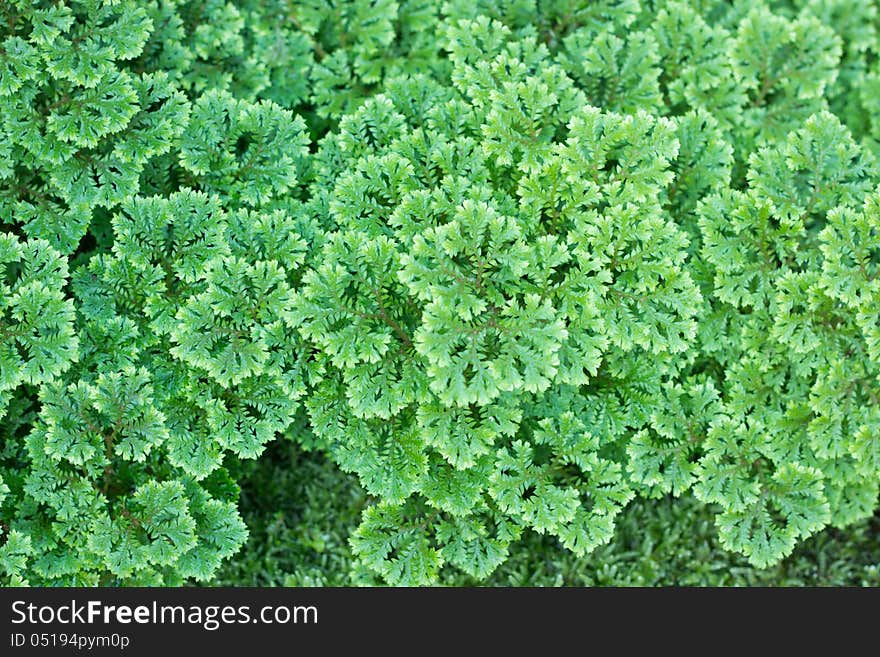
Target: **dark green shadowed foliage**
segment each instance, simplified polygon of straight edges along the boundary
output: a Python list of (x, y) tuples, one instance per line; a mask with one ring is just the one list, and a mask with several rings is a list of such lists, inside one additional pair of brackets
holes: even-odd
[(880, 479), (880, 14), (877, 2), (842, 0), (331, 0), (11, 0), (0, 4), (0, 583), (7, 585), (663, 585), (829, 585), (878, 583), (877, 513)]

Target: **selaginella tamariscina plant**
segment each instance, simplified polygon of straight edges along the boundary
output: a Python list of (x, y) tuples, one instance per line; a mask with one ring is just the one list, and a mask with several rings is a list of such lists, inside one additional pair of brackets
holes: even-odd
[[(522, 530), (556, 535), (564, 547), (582, 554), (609, 537), (614, 515), (632, 495), (694, 494), (715, 507), (722, 544), (761, 566), (778, 562), (801, 540), (829, 524), (843, 526), (872, 514), (877, 498), (877, 370), (870, 342), (876, 339), (876, 222), (872, 158), (829, 111), (825, 92), (835, 84), (842, 39), (810, 13), (786, 17), (756, 2), (712, 28), (686, 3), (667, 3), (644, 32), (604, 38), (619, 45), (612, 56), (584, 57), (578, 44), (596, 44), (596, 29), (571, 32), (554, 58), (534, 32), (535, 19), (518, 32), (483, 19), (448, 24), (449, 84), (423, 78), (393, 79), (322, 144), (318, 158), (335, 183), (319, 181), (332, 231), (298, 301), (302, 333), (327, 356), (330, 376), (306, 402), (312, 431), (344, 469), (355, 472), (374, 499), (353, 539), (354, 552), (369, 569), (391, 583), (430, 583), (445, 563), (481, 578), (502, 560)], [(755, 222), (751, 199), (795, 242), (787, 260), (763, 262), (751, 241), (759, 223), (737, 224), (735, 205), (718, 205), (742, 195), (744, 222)], [(778, 269), (761, 294), (756, 277), (742, 283), (752, 295), (746, 303), (728, 298), (727, 271), (738, 263)], [(662, 44), (654, 66), (627, 70), (625, 40)], [(716, 50), (717, 77), (709, 82), (695, 70), (696, 49)], [(825, 307), (790, 298), (797, 279), (810, 280)], [(797, 325), (823, 323), (829, 341), (806, 347)], [(607, 76), (580, 75), (576, 67), (587, 63), (610, 70)], [(829, 277), (828, 253), (849, 263)], [(845, 216), (862, 228), (831, 228)], [(849, 302), (830, 290), (841, 284), (851, 291)], [(682, 45), (680, 25), (697, 26)]]
[(880, 410), (878, 404), (880, 287), (877, 280), (880, 219), (880, 197), (869, 181), (871, 163), (836, 117), (825, 112), (815, 114), (781, 143), (760, 148), (750, 157), (746, 190), (731, 189), (705, 199), (699, 209), (703, 256), (713, 275), (712, 311), (704, 325), (703, 350), (724, 372), (724, 399), (703, 446), (695, 492), (701, 500), (722, 505), (718, 523), (723, 546), (745, 553), (755, 565), (768, 565), (791, 551), (797, 540), (830, 523), (842, 526), (874, 513), (880, 480)]
[(536, 532), (583, 559), (612, 536), (616, 517), (633, 497), (694, 496), (714, 512), (721, 542), (759, 567), (777, 562), (826, 525), (845, 526), (875, 511), (880, 472), (878, 223), (876, 6), (842, 0), (611, 0), (583, 1), (271, 0), (15, 1), (0, 4), (0, 572), (12, 584), (173, 584), (210, 580), (221, 560), (234, 558), (248, 531), (236, 508), (238, 459), (259, 457), (267, 443), (283, 434), (355, 474), (369, 498), (351, 541), (359, 581), (428, 585), (450, 568), (480, 582)]
[(480, 20), (449, 25), (450, 82), (444, 85), (424, 76), (397, 79), (341, 122), (339, 131), (321, 142), (312, 194), (324, 196), (331, 229), (294, 298), (293, 317), (303, 337), (316, 347), (321, 374), (305, 402), (312, 433), (344, 470), (355, 472), (376, 502), (367, 509), (352, 545), (365, 564), (393, 583), (430, 583), (443, 563), (450, 563), (478, 578), (492, 572), (524, 529), (555, 535), (564, 547), (582, 555), (609, 539), (615, 517), (634, 493), (626, 471), (628, 438), (680, 394), (673, 383), (695, 332), (700, 293), (685, 266), (688, 238), (662, 207), (679, 147), (675, 122), (643, 112), (620, 114), (595, 108), (534, 36), (517, 39), (500, 23)]
[[(2, 251), (3, 270), (0, 327), (0, 434), (2, 438), (2, 568), (12, 583), (176, 583), (191, 578), (204, 581), (242, 543), (247, 532), (234, 507), (237, 488), (222, 465), (225, 452), (251, 458), (287, 423), (300, 393), (295, 351), (281, 349), (288, 335), (279, 328), (272, 311), (287, 288), (304, 247), (290, 212), (266, 206), (294, 188), (306, 141), (304, 122), (259, 93), (273, 97), (273, 71), (240, 63), (252, 48), (271, 46), (292, 57), (312, 52), (283, 45), (309, 39), (297, 31), (268, 35), (257, 16), (245, 31), (241, 11), (224, 3), (18, 3), (4, 5), (0, 115), (3, 134)], [(208, 27), (222, 18), (240, 32), (264, 37), (270, 44), (225, 41)], [(187, 43), (187, 23), (200, 14), (202, 18)], [(68, 286), (68, 253), (78, 266)], [(241, 295), (251, 293), (253, 304), (242, 308)], [(199, 68), (224, 72), (214, 80)], [(289, 88), (286, 102), (302, 101)], [(252, 60), (280, 62), (261, 53)], [(247, 67), (248, 76), (236, 75), (236, 66)]]
[(235, 508), (234, 458), (252, 458), (292, 420), (310, 375), (305, 354), (286, 314), (305, 254), (315, 240), (298, 191), (305, 173), (310, 130), (295, 112), (308, 116), (314, 130), (323, 130), (390, 70), (404, 70), (432, 49), (418, 26), (437, 14), (430, 4), (384, 2), (379, 16), (372, 2), (313, 3), (192, 1), (17, 0), (0, 5), (0, 292), (0, 567), (6, 582), (40, 584), (170, 584), (210, 578), (221, 560), (237, 551), (247, 532)]

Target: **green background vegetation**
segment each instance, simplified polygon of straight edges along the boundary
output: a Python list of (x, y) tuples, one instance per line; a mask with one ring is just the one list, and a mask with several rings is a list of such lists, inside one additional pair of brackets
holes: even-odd
[(665, 585), (877, 585), (880, 453), (880, 7), (873, 0), (11, 0), (0, 3), (0, 581), (5, 585)]

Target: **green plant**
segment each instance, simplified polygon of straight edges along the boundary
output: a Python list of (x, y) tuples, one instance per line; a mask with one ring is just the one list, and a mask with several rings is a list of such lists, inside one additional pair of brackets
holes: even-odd
[[(800, 583), (798, 545), (830, 526), (841, 530), (828, 545), (863, 545), (880, 487), (880, 268), (876, 4), (829, 0), (519, 0), (512, 2), (208, 0), (13, 0), (0, 7), (0, 568), (8, 584), (177, 584), (222, 580), (267, 583), (521, 583), (530, 563), (553, 563), (539, 583), (625, 583), (621, 572), (582, 570), (591, 557), (615, 565), (641, 517), (675, 563), (704, 564), (705, 578), (688, 579), (677, 564), (659, 574), (653, 543), (640, 545), (638, 583)], [(704, 550), (680, 545), (685, 527), (707, 528), (711, 519), (719, 534)], [(745, 569), (728, 581), (711, 565), (730, 562)], [(290, 543), (299, 565), (272, 548)], [(293, 516), (267, 513), (262, 496)], [(854, 567), (851, 577), (869, 582), (874, 575)], [(267, 546), (247, 543), (248, 525)]]

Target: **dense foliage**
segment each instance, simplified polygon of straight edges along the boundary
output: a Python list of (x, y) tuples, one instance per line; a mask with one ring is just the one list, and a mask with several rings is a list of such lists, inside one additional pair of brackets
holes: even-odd
[[(676, 499), (669, 495), (659, 499), (635, 499), (618, 517), (612, 539), (583, 559), (559, 547), (554, 538), (527, 531), (506, 560), (487, 578), (477, 580), (448, 563), (438, 572), (438, 584), (455, 586), (880, 586), (880, 519), (876, 516), (841, 530), (829, 528), (800, 543), (791, 555), (775, 565), (761, 568), (751, 566), (743, 556), (720, 547), (713, 511), (687, 495)], [(249, 527), (249, 538), (239, 553), (222, 565), (211, 584), (230, 586), (278, 586), (375, 585), (383, 581), (352, 554), (348, 538), (360, 521), (361, 509), (369, 502), (355, 476), (341, 473), (333, 463), (314, 453), (305, 453), (294, 442), (275, 441), (262, 458), (242, 463), (240, 508)]]
[(13, 0), (0, 4), (0, 574), (4, 584), (443, 584), (876, 583), (876, 512), (880, 477), (880, 20), (877, 2), (842, 0), (447, 0)]

